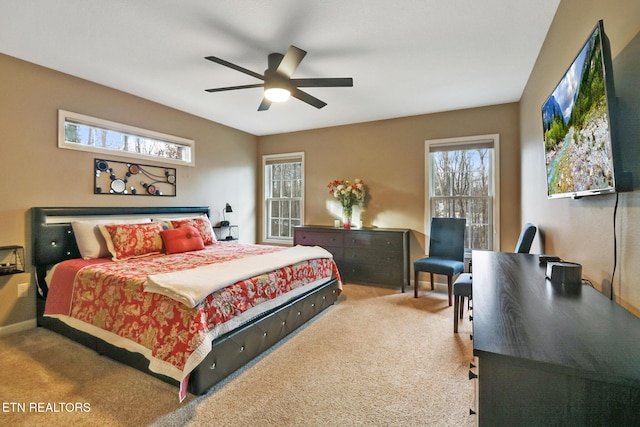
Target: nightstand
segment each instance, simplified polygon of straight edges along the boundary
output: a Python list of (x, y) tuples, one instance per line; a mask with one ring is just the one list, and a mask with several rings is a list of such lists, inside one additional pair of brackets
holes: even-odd
[(239, 226), (235, 225), (230, 225), (226, 226), (218, 226), (212, 227), (217, 240), (220, 241), (237, 241), (239, 238)]
[(24, 272), (24, 248), (21, 246), (0, 246), (0, 276), (20, 273)]

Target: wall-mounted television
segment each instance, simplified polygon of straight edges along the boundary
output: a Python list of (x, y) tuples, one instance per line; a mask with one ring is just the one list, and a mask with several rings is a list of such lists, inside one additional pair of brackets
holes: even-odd
[(580, 51), (542, 107), (542, 114), (547, 185), (548, 198), (570, 197), (577, 198), (582, 196), (613, 193), (617, 190), (615, 163), (618, 154), (611, 127), (615, 104), (612, 65), (609, 43), (604, 31), (603, 21), (599, 21), (595, 28)]

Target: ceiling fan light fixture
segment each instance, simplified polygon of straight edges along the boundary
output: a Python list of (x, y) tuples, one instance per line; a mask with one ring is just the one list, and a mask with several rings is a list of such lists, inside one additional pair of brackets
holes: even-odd
[(264, 94), (265, 98), (272, 102), (282, 102), (287, 101), (290, 97), (290, 91), (284, 88), (278, 87), (269, 87), (265, 89)]
[(299, 89), (301, 87), (353, 87), (353, 78), (311, 78), (293, 79), (292, 76), (307, 52), (291, 44), (284, 55), (280, 53), (272, 53), (268, 55), (268, 66), (263, 75), (214, 56), (207, 56), (206, 59), (264, 81), (262, 84), (253, 84), (206, 89), (207, 92), (220, 92), (232, 90), (263, 87), (263, 98), (257, 111), (267, 111), (273, 102), (285, 102), (292, 96), (318, 109), (323, 108), (327, 103)]

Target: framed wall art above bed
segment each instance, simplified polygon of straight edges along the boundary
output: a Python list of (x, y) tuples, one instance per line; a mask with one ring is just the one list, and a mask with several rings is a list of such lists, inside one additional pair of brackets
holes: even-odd
[(38, 287), (38, 325), (56, 331), (98, 352), (180, 387), (180, 398), (184, 399), (186, 392), (201, 394), (267, 349), (335, 302), (341, 290), (340, 276), (331, 254), (321, 248), (294, 247), (290, 248), (216, 241), (209, 219), (207, 207), (46, 208), (31, 208), (34, 265)]
[(134, 162), (124, 162), (95, 158), (94, 163), (94, 194), (121, 195), (171, 196), (176, 196), (177, 177), (176, 168), (147, 165)]

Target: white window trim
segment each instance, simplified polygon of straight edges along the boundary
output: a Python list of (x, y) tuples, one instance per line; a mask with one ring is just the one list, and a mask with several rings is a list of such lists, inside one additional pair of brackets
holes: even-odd
[(491, 141), (493, 145), (494, 151), (493, 184), (494, 191), (493, 228), (493, 251), (500, 251), (500, 152), (500, 138), (499, 134), (489, 134), (483, 135), (427, 140), (425, 142), (425, 210), (424, 208), (425, 216), (424, 220), (425, 228), (425, 234), (429, 234), (431, 214), (430, 191), (430, 153), (432, 147), (461, 145)]
[(304, 152), (292, 152), (288, 153), (265, 155), (262, 156), (262, 169), (261, 171), (263, 183), (262, 190), (262, 220), (263, 224), (262, 229), (262, 239), (264, 243), (283, 244), (293, 244), (293, 237), (289, 238), (284, 237), (277, 239), (268, 237), (269, 221), (268, 215), (267, 196), (269, 189), (269, 184), (265, 178), (265, 169), (269, 160), (278, 159), (297, 158), (298, 156), (301, 160), (301, 172), (303, 183), (301, 190), (301, 194), (302, 202), (300, 207), (301, 215), (301, 222), (304, 223), (305, 214), (304, 210), (305, 202), (305, 189), (306, 185), (305, 166), (305, 159)]
[[(58, 147), (60, 148), (119, 156), (129, 158), (133, 158), (187, 166), (195, 166), (195, 141), (180, 137), (110, 121), (64, 110), (58, 110)], [(82, 124), (134, 135), (185, 146), (190, 148), (190, 159), (186, 161), (124, 151), (83, 145), (66, 141), (65, 134), (65, 124), (66, 120)]]

